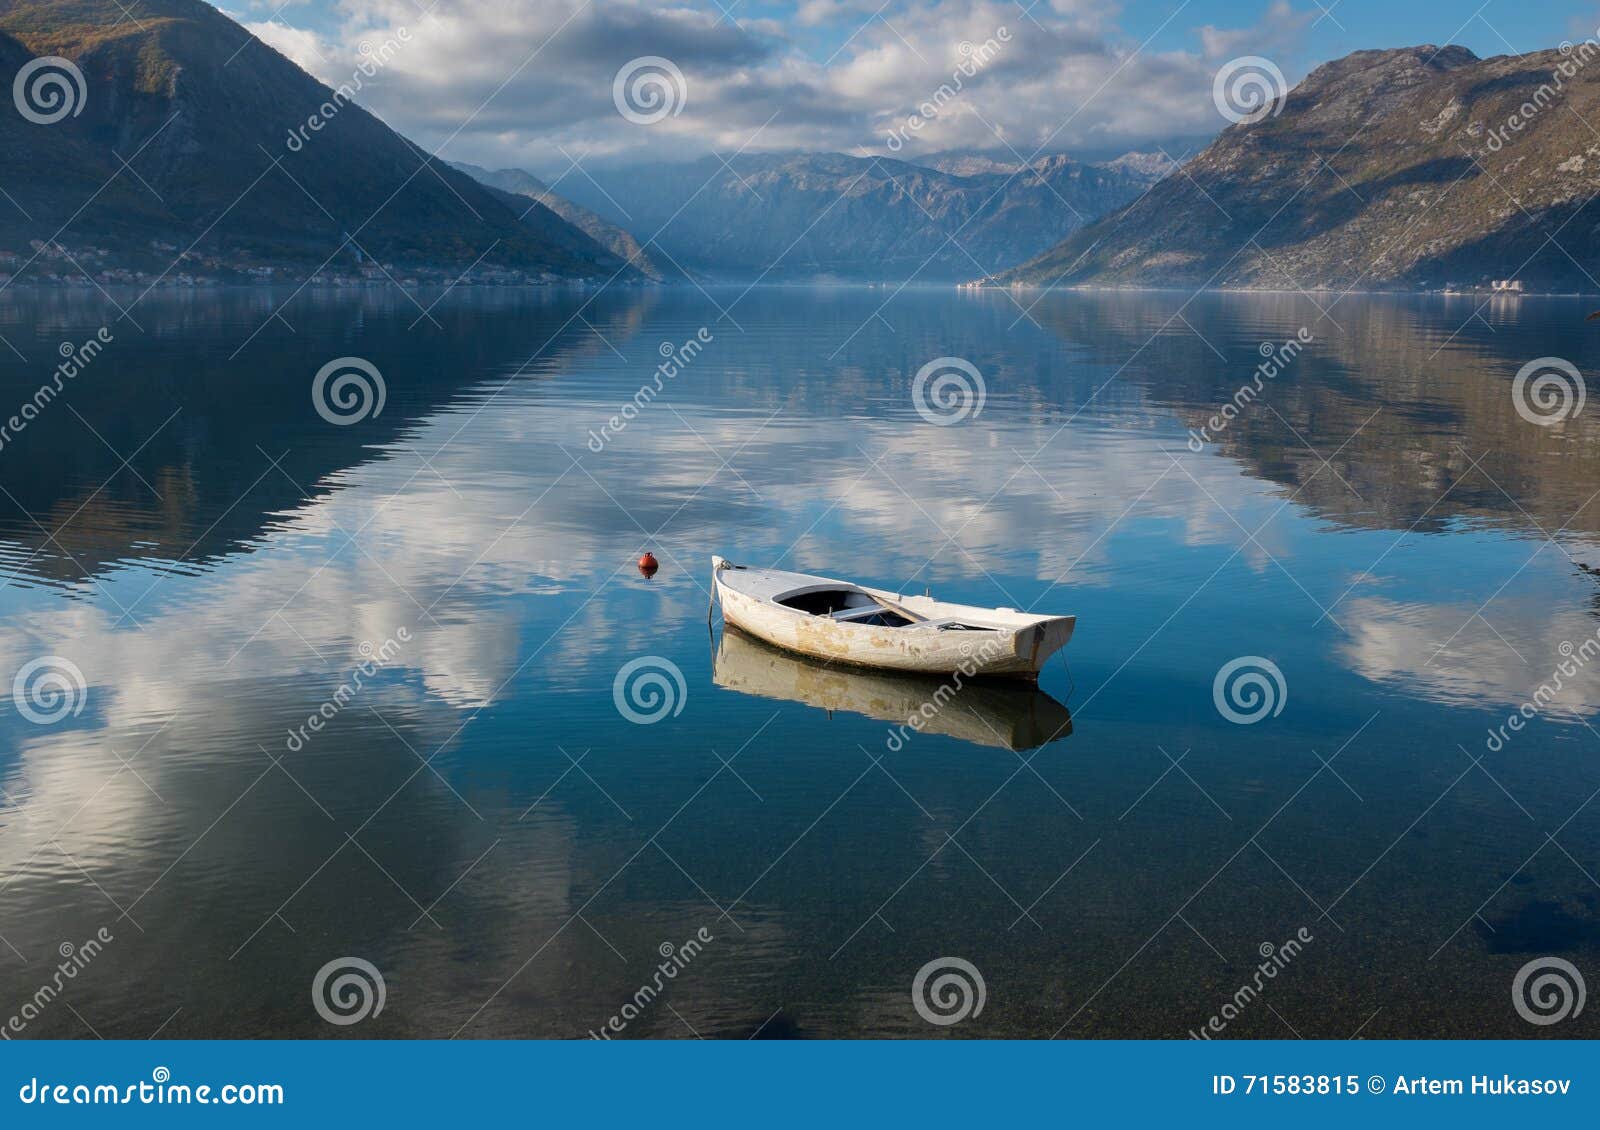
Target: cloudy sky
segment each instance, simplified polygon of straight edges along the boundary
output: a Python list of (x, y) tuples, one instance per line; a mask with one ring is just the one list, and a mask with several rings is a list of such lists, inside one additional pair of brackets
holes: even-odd
[[(632, 0), (224, 0), (223, 9), (332, 86), (349, 80), (363, 55), (393, 39), (394, 57), (364, 89), (361, 100), (397, 129), (449, 158), (558, 175), (573, 159), (590, 164), (792, 149), (911, 155), (954, 149), (1036, 152), (1119, 150), (1186, 136), (1208, 136), (1224, 125), (1210, 94), (1218, 67), (1241, 55), (1265, 56), (1294, 84), (1318, 63), (1363, 48), (1454, 42), (1485, 56), (1534, 50), (1595, 33), (1600, 6), (1548, 0), (1350, 0), (867, 0), (699, 0), (678, 4)], [(619, 112), (613, 86), (619, 70), (647, 55), (671, 62), (636, 73), (645, 85), (623, 84), (640, 99), (663, 93), (673, 111), (657, 121), (631, 120)], [(909, 117), (964, 67), (960, 93), (918, 128), (908, 128)], [(657, 116), (662, 104), (634, 101), (635, 118)]]

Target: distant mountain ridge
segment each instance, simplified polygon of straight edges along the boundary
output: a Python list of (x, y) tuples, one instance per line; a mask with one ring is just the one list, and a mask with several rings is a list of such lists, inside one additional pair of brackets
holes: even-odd
[[(911, 163), (959, 177), (967, 177), (994, 174), (1008, 175), (1026, 168), (1048, 169), (1058, 155), (1040, 156), (1029, 159), (1001, 153), (975, 152), (949, 152), (910, 159)], [(1167, 175), (1180, 165), (1182, 157), (1159, 150), (1130, 150), (1114, 158), (1102, 161), (1089, 161), (1074, 153), (1070, 158), (1078, 163), (1107, 169), (1130, 170), (1153, 181)]]
[[(353, 264), (360, 254), (397, 264), (512, 268), (559, 277), (634, 277), (622, 259), (544, 207), (506, 198), (426, 154), (359, 106), (317, 80), (201, 0), (140, 0), (136, 21), (119, 0), (0, 0), (0, 82), (8, 96), (19, 70), (38, 56), (64, 56), (85, 79), (78, 114), (47, 125), (28, 121), (9, 104), (0, 106), (0, 190), (0, 250), (24, 251), (36, 240), (158, 258), (157, 243), (239, 261)], [(294, 146), (287, 140), (318, 113), (326, 124)]]
[(1600, 208), (1594, 200), (1600, 161), (1600, 137), (1587, 123), (1600, 122), (1600, 68), (1554, 50), (1483, 60), (1461, 46), (1429, 46), (1360, 52), (1316, 68), (1283, 102), (1277, 116), (1230, 126), (1208, 148), (1133, 204), (1073, 234), (1056, 247), (1000, 277), (1002, 282), (1047, 285), (1172, 285), (1275, 289), (1467, 287), (1516, 276), (1532, 289), (1600, 291)]
[(720, 274), (774, 279), (825, 276), (886, 279), (962, 279), (979, 272), (997, 272), (1030, 258), (1089, 221), (1138, 197), (1159, 177), (1147, 171), (1085, 164), (1061, 154), (1041, 159), (1025, 171), (989, 171), (963, 176), (904, 161), (827, 153), (737, 155), (726, 163), (714, 156), (688, 163), (597, 170), (562, 183), (567, 198), (661, 247), (684, 267)]
[(580, 230), (653, 281), (678, 281), (686, 276), (667, 256), (645, 250), (631, 232), (606, 220), (591, 210), (564, 198), (532, 174), (517, 168), (491, 170), (464, 162), (451, 162), (454, 167), (490, 187), (537, 202)]

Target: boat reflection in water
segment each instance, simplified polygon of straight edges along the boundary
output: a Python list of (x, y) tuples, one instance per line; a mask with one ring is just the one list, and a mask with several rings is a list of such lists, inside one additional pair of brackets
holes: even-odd
[(797, 702), (831, 711), (840, 710), (912, 729), (911, 719), (918, 719), (914, 731), (949, 736), (980, 745), (1022, 751), (1045, 744), (1072, 733), (1069, 708), (1032, 684), (1006, 680), (966, 680), (957, 688), (955, 676), (917, 675), (830, 665), (773, 648), (734, 627), (724, 626), (713, 660), (713, 682), (722, 688), (766, 698)]

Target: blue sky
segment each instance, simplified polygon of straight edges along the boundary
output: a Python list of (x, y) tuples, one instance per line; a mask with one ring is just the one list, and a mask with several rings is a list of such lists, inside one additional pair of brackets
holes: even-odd
[[(1561, 40), (1574, 38), (1579, 27), (1592, 36), (1600, 22), (1600, 4), (1542, 1), (1492, 0), (1479, 11), (1480, 0), (1321, 0), (1320, 5), (1307, 0), (1296, 6), (1312, 15), (1316, 25), (1307, 36), (1306, 58), (1313, 64), (1363, 49), (1414, 45), (1451, 39), (1482, 56), (1526, 52), (1557, 45)], [(1105, 7), (1121, 9), (1120, 24), (1141, 41), (1154, 34), (1153, 48), (1166, 51), (1193, 45), (1196, 28), (1207, 24), (1220, 27), (1248, 26), (1258, 20), (1268, 3), (1221, 0), (1131, 0)], [(819, 30), (810, 38), (813, 51), (826, 58), (857, 25), (844, 20), (837, 26)], [(734, 13), (781, 18), (796, 9), (796, 3), (740, 3)]]
[[(1212, 79), (1232, 58), (1265, 57), (1292, 87), (1319, 63), (1362, 49), (1457, 43), (1483, 56), (1539, 50), (1598, 33), (1600, 3), (1539, 0), (894, 0), (431, 0), (225, 0), (221, 7), (331, 86), (347, 80), (362, 59), (357, 46), (390, 40), (403, 25), (411, 36), (381, 72), (364, 83), (361, 100), (401, 131), (450, 158), (551, 173), (571, 161), (688, 160), (713, 152), (823, 150), (908, 157), (947, 150), (1033, 153), (1138, 149), (1213, 134), (1226, 124), (1212, 104)], [(641, 56), (667, 59), (675, 112), (647, 127), (618, 113), (613, 78)], [(972, 43), (995, 47), (985, 66), (961, 78), (958, 98), (908, 130), (933, 93), (950, 84)]]

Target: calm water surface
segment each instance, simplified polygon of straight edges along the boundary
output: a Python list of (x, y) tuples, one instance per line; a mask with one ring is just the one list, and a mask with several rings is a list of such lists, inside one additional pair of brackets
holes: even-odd
[[(1222, 1009), (1267, 951), (1304, 931), (1304, 949), (1225, 1028), (1226, 1037), (1594, 1036), (1600, 1008), (1546, 1028), (1518, 1019), (1511, 980), (1530, 959), (1559, 955), (1600, 981), (1600, 664), (1577, 671), (1519, 732), (1489, 737), (1600, 623), (1600, 412), (1541, 428), (1512, 410), (1512, 376), (1537, 356), (1600, 370), (1600, 338), (1563, 299), (1475, 308), (1470, 300), (1166, 294), (1018, 296), (933, 290), (685, 290), (608, 293), (456, 293), (424, 315), (398, 292), (279, 294), (247, 291), (149, 296), (123, 316), (97, 294), (9, 291), (0, 312), (0, 389), (8, 415), (48, 378), (59, 350), (109, 324), (114, 342), (0, 450), (0, 681), (48, 655), (71, 661), (87, 688), (42, 723), (0, 699), (0, 1024), (51, 980), (62, 949), (106, 931), (113, 939), (20, 1034), (29, 1037), (583, 1037), (653, 982), (663, 945), (712, 939), (626, 1026), (625, 1036), (1182, 1037)], [(938, 686), (814, 668), (707, 626), (710, 553), (970, 602), (1077, 614), (1078, 635), (1033, 691), (975, 691), (903, 741), (896, 725)], [(312, 979), (328, 962), (353, 955), (383, 971), (386, 1007), (353, 1028), (327, 1025), (311, 1005)], [(969, 960), (985, 979), (983, 1012), (949, 1028), (927, 1025), (911, 1004), (916, 972), (940, 956)], [(336, 427), (313, 410), (311, 376), (341, 355), (370, 359), (387, 385), (381, 415)], [(917, 413), (912, 375), (945, 355), (976, 365), (987, 388), (982, 411), (943, 427)], [(1277, 713), (1240, 725), (1218, 711), (1213, 679), (1240, 656), (1270, 661), (1284, 677)], [(1211, 443), (1188, 443), (1274, 346), (1305, 327), (1315, 340)], [(704, 328), (711, 341), (623, 430), (592, 441), (674, 347)], [(671, 709), (647, 725), (618, 710), (617, 673), (645, 656)], [(344, 693), (368, 652), (390, 640), (385, 664)], [(663, 564), (649, 581), (632, 564), (647, 545)]]

